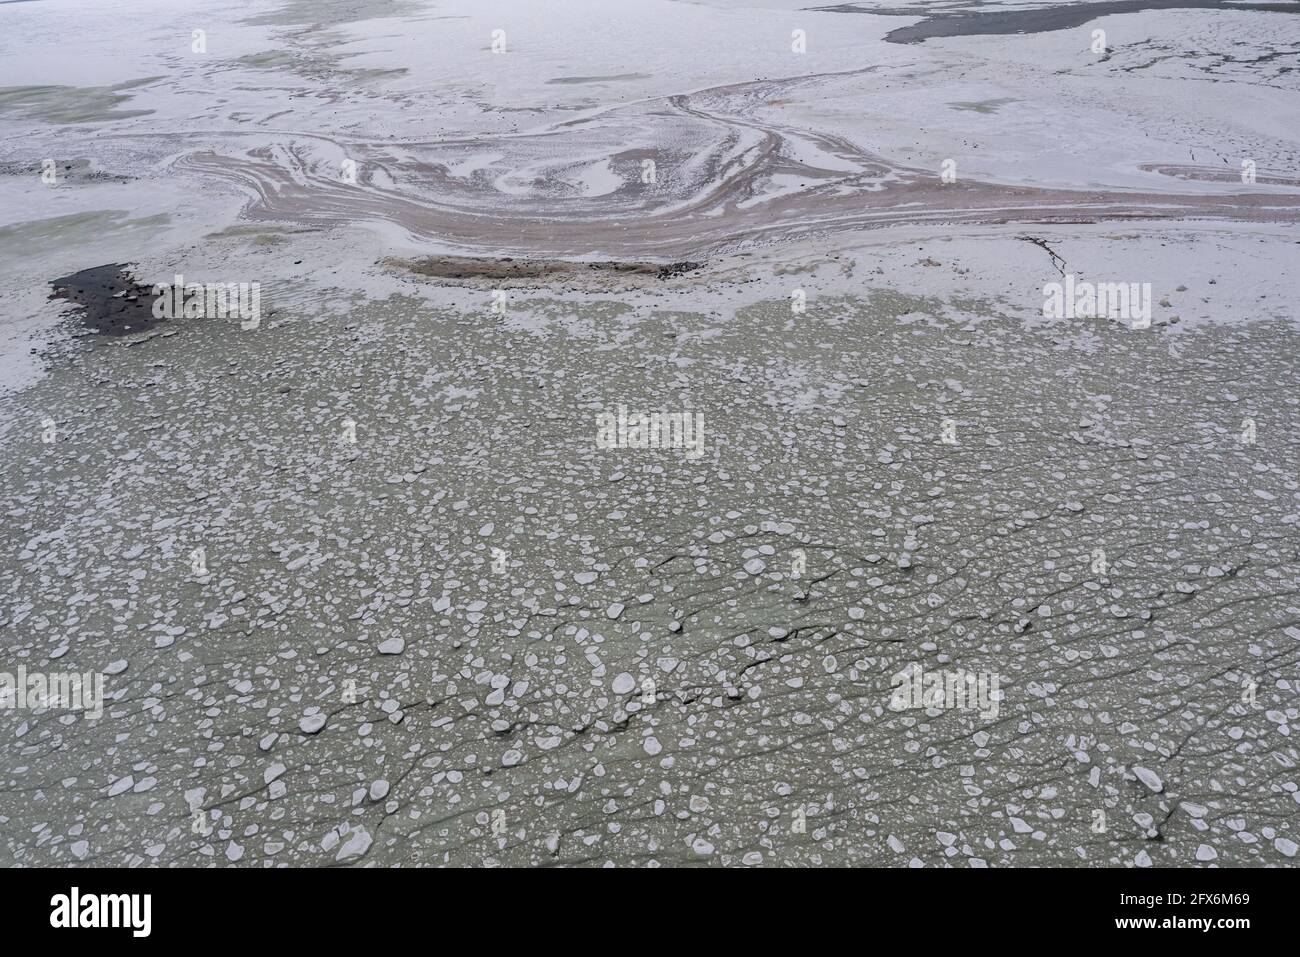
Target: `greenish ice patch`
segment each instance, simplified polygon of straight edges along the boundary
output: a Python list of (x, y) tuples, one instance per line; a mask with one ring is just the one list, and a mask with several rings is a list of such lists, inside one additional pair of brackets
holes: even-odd
[(12, 224), (0, 228), (0, 258), (6, 261), (39, 260), (47, 256), (50, 246), (73, 247), (101, 240), (107, 235), (132, 243), (145, 243), (169, 224), (170, 216), (164, 213), (133, 219), (126, 210), (98, 210)]
[(1013, 98), (995, 98), (981, 101), (959, 101), (950, 103), (949, 106), (956, 110), (976, 112), (986, 114), (997, 113), (1001, 106), (1017, 101)]
[(297, 58), (291, 52), (284, 50), (270, 50), (247, 55), (237, 58), (235, 62), (241, 65), (256, 69), (285, 69), (293, 67)]
[(272, 50), (240, 57), (234, 62), (252, 69), (290, 71), (313, 79), (344, 79), (353, 83), (367, 83), (399, 77), (408, 74), (409, 68), (374, 69), (370, 68), (348, 69), (341, 66), (345, 58), (341, 56), (313, 54), (297, 54), (283, 50)]
[(53, 124), (105, 122), (152, 114), (153, 110), (121, 110), (116, 108), (131, 99), (131, 94), (126, 91), (157, 81), (162, 77), (147, 77), (107, 87), (29, 86), (0, 88), (0, 112)]
[(249, 18), (243, 22), (254, 25), (311, 25), (321, 27), (372, 19), (406, 16), (420, 12), (422, 5), (405, 0), (291, 0), (274, 11)]
[(636, 73), (626, 73), (617, 75), (595, 76), (580, 76), (558, 77), (546, 80), (547, 84), (569, 85), (610, 82), (641, 80), (650, 78), (650, 74)]

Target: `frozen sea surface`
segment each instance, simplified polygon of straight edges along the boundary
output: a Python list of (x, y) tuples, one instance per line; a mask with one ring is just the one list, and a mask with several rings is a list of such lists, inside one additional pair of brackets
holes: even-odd
[[(1115, 3), (1054, 5), (1044, 32), (975, 32), (973, 24), (1035, 23), (1037, 5), (969, 3), (808, 10), (792, 0), (616, 3), (33, 0), (0, 5), (0, 639), (4, 672), (102, 674), (103, 715), (59, 707), (0, 708), (0, 861), (24, 865), (483, 865), (1292, 866), (1300, 837), (1296, 686), (1300, 679), (1300, 405), (1295, 315), (1300, 113), (1293, 14), (1234, 6), (1121, 11)], [(261, 319), (154, 317), (151, 287), (175, 279), (260, 286)], [(1067, 281), (1147, 285), (1150, 320), (1045, 316), (1044, 286)], [(603, 424), (631, 413), (699, 417), (698, 452), (606, 441)], [(897, 707), (901, 676), (970, 675), (980, 707), (944, 698)], [(949, 16), (970, 17), (958, 34), (896, 42)]]

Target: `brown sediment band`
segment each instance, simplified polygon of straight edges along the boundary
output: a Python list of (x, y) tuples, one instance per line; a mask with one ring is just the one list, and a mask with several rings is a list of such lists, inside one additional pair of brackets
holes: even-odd
[(385, 265), (406, 270), (417, 275), (431, 278), (472, 280), (483, 279), (498, 281), (523, 280), (572, 279), (594, 276), (630, 277), (662, 280), (671, 279), (699, 269), (704, 264), (688, 261), (661, 263), (626, 261), (606, 261), (578, 262), (563, 260), (430, 256), (412, 260), (394, 259), (384, 260)]
[(1051, 189), (965, 181), (944, 185), (936, 175), (898, 168), (887, 185), (858, 190), (847, 179), (769, 198), (748, 199), (727, 184), (680, 198), (678, 203), (647, 201), (640, 209), (592, 199), (584, 216), (571, 215), (543, 201), (532, 205), (504, 199), (498, 211), (482, 196), (430, 194), (411, 188), (344, 185), (302, 167), (287, 171), (265, 156), (223, 156), (208, 152), (192, 154), (180, 161), (186, 168), (239, 182), (254, 194), (244, 213), (251, 220), (331, 225), (372, 221), (398, 225), (418, 240), (474, 251), (511, 252), (528, 258), (591, 257), (631, 260), (675, 260), (714, 254), (750, 243), (765, 243), (829, 232), (921, 223), (985, 224), (1204, 219), (1265, 223), (1300, 223), (1300, 194), (1279, 192), (1187, 193)]
[[(1149, 165), (1140, 169), (1167, 175), (1168, 191), (1105, 188), (1064, 189), (961, 179), (945, 184), (936, 170), (895, 164), (842, 137), (778, 125), (755, 110), (795, 87), (818, 83), (825, 75), (740, 83), (619, 107), (521, 135), (415, 143), (333, 142), (317, 136), (231, 155), (199, 150), (179, 158), (177, 167), (237, 184), (251, 196), (244, 213), (250, 220), (328, 225), (373, 222), (398, 226), (415, 240), (469, 256), (664, 262), (705, 258), (751, 244), (763, 244), (824, 233), (920, 223), (964, 225), (1129, 220), (1211, 219), (1261, 223), (1300, 223), (1300, 195), (1295, 178), (1260, 174), (1255, 183), (1230, 191), (1198, 187), (1197, 182), (1230, 180), (1221, 166)], [(356, 182), (343, 182), (336, 164), (340, 152), (356, 162)]]

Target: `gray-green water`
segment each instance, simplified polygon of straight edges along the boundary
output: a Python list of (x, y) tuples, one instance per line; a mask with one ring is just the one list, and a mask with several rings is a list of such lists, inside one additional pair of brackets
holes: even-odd
[[(818, 303), (793, 323), (786, 301), (752, 307), (728, 323), (698, 314), (513, 301), (506, 317), (460, 316), (395, 298), (319, 319), (292, 311), (254, 331), (197, 319), (135, 345), (90, 344), (5, 408), (17, 414), (0, 472), (9, 548), (0, 567), (9, 658), (31, 670), (112, 670), (104, 718), (0, 710), (5, 863), (681, 864), (1184, 865), (1284, 864), (1297, 797), (1294, 688), (1299, 677), (1296, 398), (1296, 330), (1275, 322), (1172, 338), (1099, 323), (1029, 332), (987, 303), (957, 303), (964, 320), (939, 319), (947, 304), (883, 293)], [(998, 675), (1002, 696), (995, 719), (962, 709), (891, 711), (891, 676), (909, 665)], [(618, 406), (705, 415), (705, 453), (595, 448), (595, 414)], [(1257, 423), (1255, 445), (1240, 441), (1243, 419)], [(192, 574), (192, 550), (202, 547), (207, 574)], [(57, 441), (41, 443), (44, 419), (56, 422)]]

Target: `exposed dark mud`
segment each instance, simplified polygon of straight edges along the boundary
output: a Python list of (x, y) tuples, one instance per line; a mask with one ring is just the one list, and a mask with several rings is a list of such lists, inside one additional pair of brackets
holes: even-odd
[(111, 337), (132, 335), (148, 331), (168, 320), (154, 316), (152, 286), (136, 283), (127, 264), (105, 264), (52, 280), (51, 299), (63, 299), (79, 307), (76, 314), (81, 326), (90, 333)]

